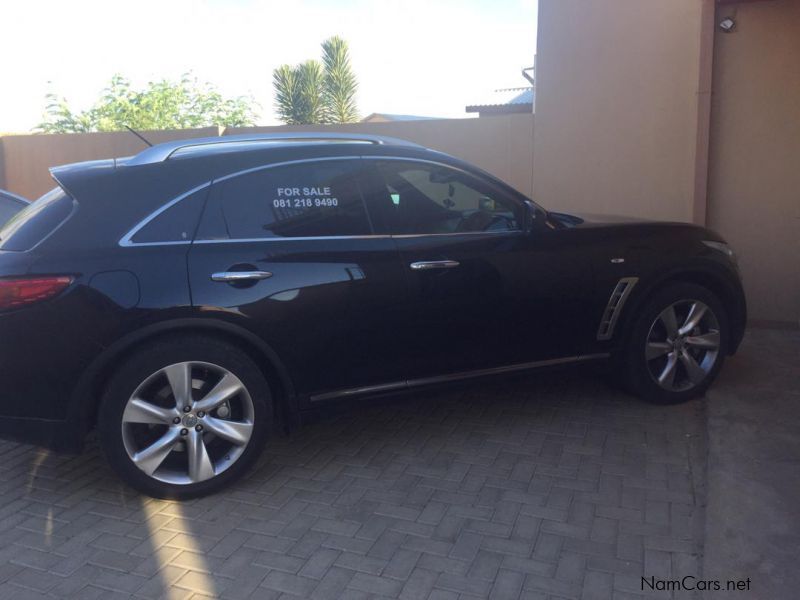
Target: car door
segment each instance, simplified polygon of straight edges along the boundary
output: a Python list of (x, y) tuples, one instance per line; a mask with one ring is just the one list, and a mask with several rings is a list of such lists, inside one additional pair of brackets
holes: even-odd
[(405, 349), (407, 378), (415, 379), (574, 357), (579, 353), (580, 338), (589, 325), (586, 288), (591, 280), (590, 266), (584, 254), (562, 246), (557, 235), (545, 226), (543, 216), (528, 222), (529, 205), (518, 195), (486, 177), (452, 166), (431, 161), (364, 157), (370, 165), (370, 184), (365, 187), (368, 206), (377, 232), (391, 234), (398, 248), (407, 284), (409, 301), (404, 318), (406, 324), (398, 333), (397, 340)]
[(288, 370), (298, 394), (305, 399), (378, 382), (402, 381), (403, 374), (390, 338), (397, 325), (398, 309), (404, 302), (405, 289), (402, 270), (393, 241), (386, 235), (373, 235), (357, 180), (363, 163), (357, 158), (310, 160), (265, 167), (230, 176), (214, 184), (188, 260), (193, 303), (201, 314), (240, 323), (266, 341)]

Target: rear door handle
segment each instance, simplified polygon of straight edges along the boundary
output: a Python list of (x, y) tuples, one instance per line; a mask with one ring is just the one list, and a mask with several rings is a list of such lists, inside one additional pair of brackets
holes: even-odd
[(444, 260), (440, 261), (426, 261), (414, 262), (410, 264), (410, 269), (418, 271), (440, 269), (446, 269), (458, 267), (461, 264), (457, 261), (451, 260)]
[(272, 277), (273, 273), (264, 271), (230, 271), (228, 272), (219, 272), (211, 275), (211, 279), (216, 282), (226, 282), (231, 283), (263, 280)]

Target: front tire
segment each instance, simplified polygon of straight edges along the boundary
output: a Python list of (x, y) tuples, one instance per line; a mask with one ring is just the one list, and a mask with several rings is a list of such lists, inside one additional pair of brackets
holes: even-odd
[(272, 399), (265, 377), (247, 354), (234, 346), (212, 338), (187, 336), (166, 341), (158, 340), (153, 348), (142, 348), (126, 358), (109, 382), (99, 408), (98, 429), (101, 446), (111, 466), (127, 484), (148, 495), (161, 498), (183, 499), (207, 495), (222, 489), (242, 475), (258, 457), (266, 440), (272, 421)]
[(702, 395), (714, 381), (723, 364), (729, 337), (728, 316), (720, 300), (708, 289), (696, 284), (679, 282), (671, 284), (656, 292), (645, 304), (641, 312), (635, 320), (622, 355), (623, 382), (630, 391), (651, 402), (662, 404), (677, 404)]

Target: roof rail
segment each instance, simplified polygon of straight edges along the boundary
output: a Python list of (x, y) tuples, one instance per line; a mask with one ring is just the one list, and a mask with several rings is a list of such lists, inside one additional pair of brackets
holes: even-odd
[(175, 153), (182, 149), (203, 146), (209, 146), (232, 143), (255, 142), (346, 142), (356, 142), (376, 144), (399, 145), (413, 147), (422, 147), (417, 144), (396, 138), (358, 133), (349, 134), (313, 132), (251, 134), (196, 138), (179, 140), (158, 144), (144, 150), (133, 157), (124, 164), (128, 166), (157, 163), (167, 160)]

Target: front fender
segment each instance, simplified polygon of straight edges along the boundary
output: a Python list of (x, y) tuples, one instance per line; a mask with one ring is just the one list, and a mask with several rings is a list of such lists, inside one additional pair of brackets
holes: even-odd
[(708, 288), (719, 297), (726, 309), (731, 327), (729, 354), (735, 354), (743, 338), (747, 319), (746, 300), (738, 274), (731, 268), (714, 259), (700, 257), (692, 261), (675, 265), (665, 270), (650, 274), (643, 274), (638, 284), (629, 297), (617, 324), (617, 328), (614, 335), (615, 347), (623, 346), (636, 316), (655, 291), (672, 282), (683, 281), (694, 283)]

